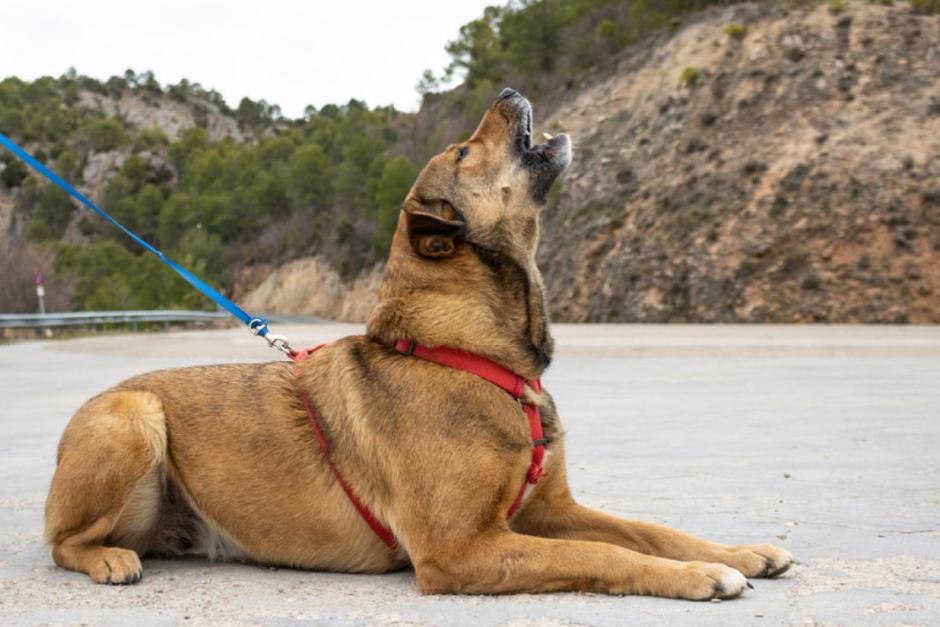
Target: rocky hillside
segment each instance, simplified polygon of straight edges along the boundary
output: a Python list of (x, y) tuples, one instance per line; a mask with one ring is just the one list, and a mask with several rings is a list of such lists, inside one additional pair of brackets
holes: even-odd
[(915, 14), (908, 5), (853, 2), (786, 9), (775, 3), (744, 4), (700, 14), (674, 32), (624, 50), (609, 70), (594, 74), (552, 112), (545, 126), (570, 132), (576, 143), (575, 160), (545, 216), (540, 257), (556, 321), (832, 322), (940, 322), (940, 17)]

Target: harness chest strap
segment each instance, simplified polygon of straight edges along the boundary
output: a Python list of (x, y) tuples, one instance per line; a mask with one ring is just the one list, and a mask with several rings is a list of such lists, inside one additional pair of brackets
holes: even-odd
[[(328, 443), (319, 425), (308, 394), (302, 387), (298, 385), (298, 392), (307, 413), (310, 426), (318, 442), (322, 452), (336, 479), (359, 514), (372, 530), (390, 549), (394, 550), (398, 544), (393, 532), (386, 526), (377, 520), (365, 504), (360, 500), (351, 486), (342, 474), (332, 457)], [(322, 344), (312, 348), (299, 351), (293, 351), (289, 354), (294, 363), (294, 376), (299, 380), (301, 375), (301, 365), (304, 359), (312, 353), (326, 345)]]
[[(428, 347), (403, 339), (395, 342), (394, 348), (403, 355), (417, 357), (456, 369), (472, 373), (500, 387), (520, 402), (529, 424), (532, 443), (531, 462), (520, 490), (507, 512), (507, 518), (512, 517), (522, 504), (529, 486), (537, 484), (544, 473), (545, 443), (540, 414), (538, 407), (524, 400), (525, 386), (529, 386), (537, 393), (541, 392), (540, 380), (527, 380), (491, 360), (468, 352), (446, 347)], [(391, 529), (378, 521), (368, 508), (358, 497), (335, 463), (330, 453), (329, 445), (319, 425), (308, 394), (300, 387), (299, 394), (307, 413), (310, 425), (328, 464), (353, 506), (376, 535), (391, 549), (395, 549), (398, 543)], [(302, 362), (307, 356), (326, 345), (322, 344), (312, 348), (299, 351), (292, 351), (288, 354), (294, 362), (294, 373), (296, 378), (300, 379)]]
[(493, 361), (478, 355), (449, 347), (427, 347), (405, 339), (400, 339), (393, 344), (396, 350), (405, 355), (413, 355), (443, 365), (468, 372), (480, 377), (501, 388), (519, 401), (528, 420), (532, 442), (531, 461), (525, 480), (507, 513), (507, 518), (512, 517), (521, 505), (525, 497), (527, 486), (537, 484), (544, 472), (543, 464), (545, 453), (545, 443), (540, 414), (538, 407), (523, 400), (526, 384), (537, 393), (541, 393), (540, 380), (527, 380)]

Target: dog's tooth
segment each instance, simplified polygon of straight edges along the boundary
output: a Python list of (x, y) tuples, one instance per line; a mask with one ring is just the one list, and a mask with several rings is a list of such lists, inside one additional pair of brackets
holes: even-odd
[(547, 140), (551, 140), (553, 137), (550, 133), (546, 132), (543, 132), (543, 137)]

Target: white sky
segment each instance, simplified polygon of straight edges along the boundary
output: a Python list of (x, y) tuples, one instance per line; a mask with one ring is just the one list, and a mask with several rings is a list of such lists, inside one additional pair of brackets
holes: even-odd
[(184, 78), (220, 92), (233, 108), (243, 96), (280, 105), (285, 116), (300, 117), (306, 105), (341, 104), (354, 97), (366, 101), (370, 106), (392, 104), (402, 110), (415, 110), (419, 101), (414, 87), (426, 67), (438, 72), (448, 61), (443, 45), (455, 38), (461, 25), (480, 16), (486, 4), (502, 4), (502, 0), (329, 0), (267, 0), (163, 0), (140, 2), (133, 0), (0, 0), (0, 78), (15, 76), (28, 80), (45, 75), (60, 76), (72, 65), (81, 74), (103, 79), (131, 68), (138, 72), (151, 69), (163, 86)]

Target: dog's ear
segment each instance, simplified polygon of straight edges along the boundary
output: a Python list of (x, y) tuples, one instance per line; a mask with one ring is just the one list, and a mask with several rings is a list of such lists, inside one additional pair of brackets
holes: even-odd
[(444, 200), (421, 201), (410, 199), (404, 206), (407, 221), (408, 235), (412, 248), (418, 255), (428, 258), (444, 258), (453, 256), (465, 233), (466, 226), (462, 215), (448, 202)]

